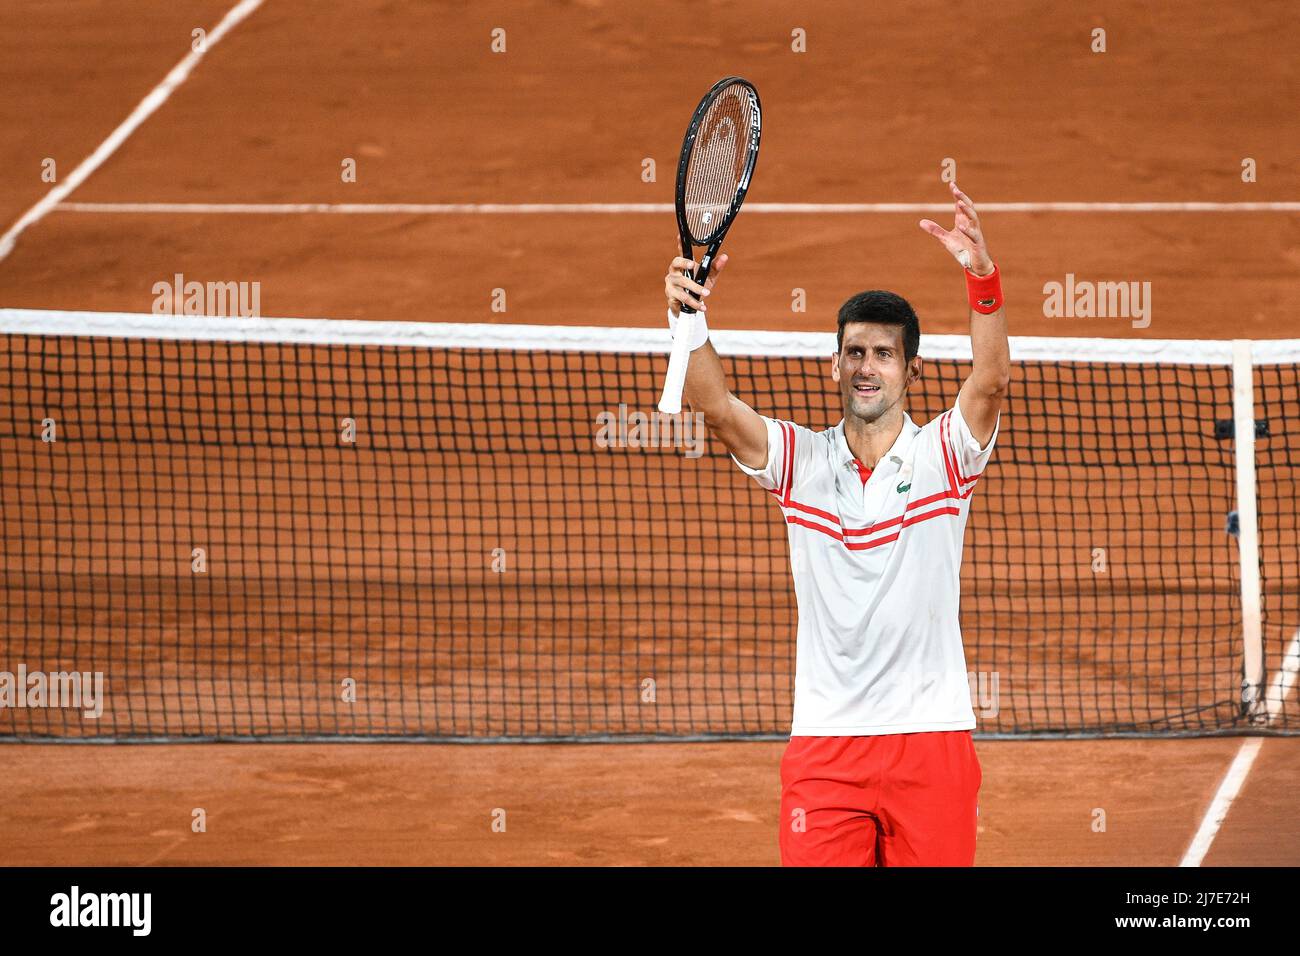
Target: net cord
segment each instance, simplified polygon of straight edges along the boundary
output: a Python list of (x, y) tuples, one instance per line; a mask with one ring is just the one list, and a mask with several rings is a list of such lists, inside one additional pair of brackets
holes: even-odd
[[(668, 354), (672, 343), (671, 332), (664, 326), (629, 328), (476, 323), (449, 323), (292, 318), (248, 318), (20, 309), (0, 309), (0, 333), (149, 339), (477, 349), (498, 347), (517, 350), (652, 353)], [(1011, 336), (1012, 359), (1020, 361), (1108, 362), (1230, 366), (1234, 360), (1232, 340), (1091, 338)], [(835, 352), (835, 333), (712, 329), (709, 336), (719, 354), (737, 356), (823, 357)], [(1300, 339), (1252, 341), (1251, 355), (1254, 366), (1300, 364)], [(969, 335), (923, 334), (920, 352), (924, 358), (966, 360), (971, 359)]]

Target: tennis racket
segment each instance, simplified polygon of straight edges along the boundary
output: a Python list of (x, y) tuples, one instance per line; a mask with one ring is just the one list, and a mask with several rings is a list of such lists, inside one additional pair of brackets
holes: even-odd
[[(694, 261), (693, 247), (706, 247), (706, 253), (688, 277), (703, 286), (724, 239), (745, 198), (758, 156), (761, 128), (761, 108), (756, 88), (744, 78), (732, 76), (720, 80), (706, 93), (693, 114), (682, 145), (676, 181), (676, 212), (683, 256)], [(679, 414), (689, 357), (689, 345), (694, 330), (695, 310), (682, 303), (659, 407), (661, 413)]]

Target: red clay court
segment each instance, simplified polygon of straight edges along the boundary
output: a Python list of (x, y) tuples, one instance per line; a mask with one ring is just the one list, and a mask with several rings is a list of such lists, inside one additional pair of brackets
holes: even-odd
[[(789, 725), (795, 623), (784, 528), (715, 441), (693, 458), (674, 448), (596, 447), (597, 414), (654, 407), (669, 349), (659, 288), (674, 237), (672, 176), (684, 121), (703, 90), (727, 72), (748, 76), (764, 97), (763, 152), (709, 321), (737, 391), (764, 413), (821, 428), (836, 421), (824, 348), (840, 301), (865, 286), (897, 288), (921, 314), (929, 374), (912, 407), (919, 422), (947, 407), (969, 362), (961, 282), (914, 222), (947, 211), (945, 167), (976, 200), (1005, 283), (1017, 370), (1003, 435), (973, 508), (963, 569), (963, 626), (971, 672), (1001, 683), (975, 734), (982, 768), (978, 865), (1300, 865), (1300, 571), (1300, 283), (1300, 218), (1294, 17), (1283, 3), (1166, 13), (1132, 1), (1072, 12), (1016, 1), (979, 14), (1000, 43), (976, 53), (947, 5), (718, 4), (705, 33), (680, 40), (699, 67), (663, 70), (663, 53), (686, 4), (297, 2), (17, 2), (0, 30), (0, 430), (4, 542), (0, 668), (105, 670), (110, 690), (95, 722), (66, 710), (0, 709), (0, 752), (12, 796), (0, 810), (0, 860), (6, 864), (775, 865), (780, 760)], [(1261, 603), (1255, 639), (1228, 514), (1240, 510), (1234, 419), (1267, 421), (1253, 440)], [(179, 275), (202, 282), (258, 283), (263, 321), (152, 315), (157, 285)], [(1150, 319), (1046, 316), (1044, 284), (1068, 280), (1150, 283)], [(1256, 653), (1263, 662), (1262, 709), (1243, 715), (1239, 686)]]

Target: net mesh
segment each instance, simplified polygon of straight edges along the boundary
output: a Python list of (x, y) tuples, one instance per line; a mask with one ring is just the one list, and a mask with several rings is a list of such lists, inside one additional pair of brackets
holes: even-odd
[[(164, 339), (23, 331), (0, 335), (0, 671), (12, 674), (103, 673), (102, 707), (10, 706), (0, 709), (0, 736), (11, 738), (254, 738), (419, 737), (451, 740), (775, 736), (789, 734), (796, 617), (781, 513), (691, 417), (656, 416), (665, 355), (623, 349), (635, 330), (602, 330), (599, 347), (567, 348), (574, 330), (537, 330), (531, 343), (479, 328), (470, 347), (412, 344), (325, 344), (310, 341), (204, 340), (215, 320), (176, 319)], [(1215, 438), (1215, 423), (1233, 418), (1229, 365), (1018, 360), (995, 455), (974, 496), (962, 573), (962, 625), (980, 734), (1073, 735), (1212, 733), (1248, 729), (1239, 704), (1243, 660), (1236, 541), (1225, 528), (1235, 497), (1232, 441)], [(1279, 692), (1300, 617), (1296, 572), (1296, 367), (1257, 368), (1258, 410), (1271, 424), (1258, 449), (1267, 667)], [(723, 357), (733, 392), (766, 414), (821, 428), (840, 418), (821, 352), (792, 335), (788, 347)], [(933, 358), (908, 404), (918, 424), (950, 407), (969, 365), (957, 358)], [(1300, 728), (1293, 689), (1279, 693), (1273, 733)]]

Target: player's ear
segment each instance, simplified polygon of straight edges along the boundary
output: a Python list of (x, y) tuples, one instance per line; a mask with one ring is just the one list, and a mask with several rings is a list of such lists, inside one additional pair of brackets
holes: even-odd
[(833, 380), (838, 383), (840, 380), (839, 357), (839, 353), (837, 352), (832, 354), (830, 358), (831, 364), (831, 376)]
[(911, 385), (917, 382), (922, 378), (923, 368), (923, 359), (918, 355), (913, 358), (909, 364), (908, 384)]

